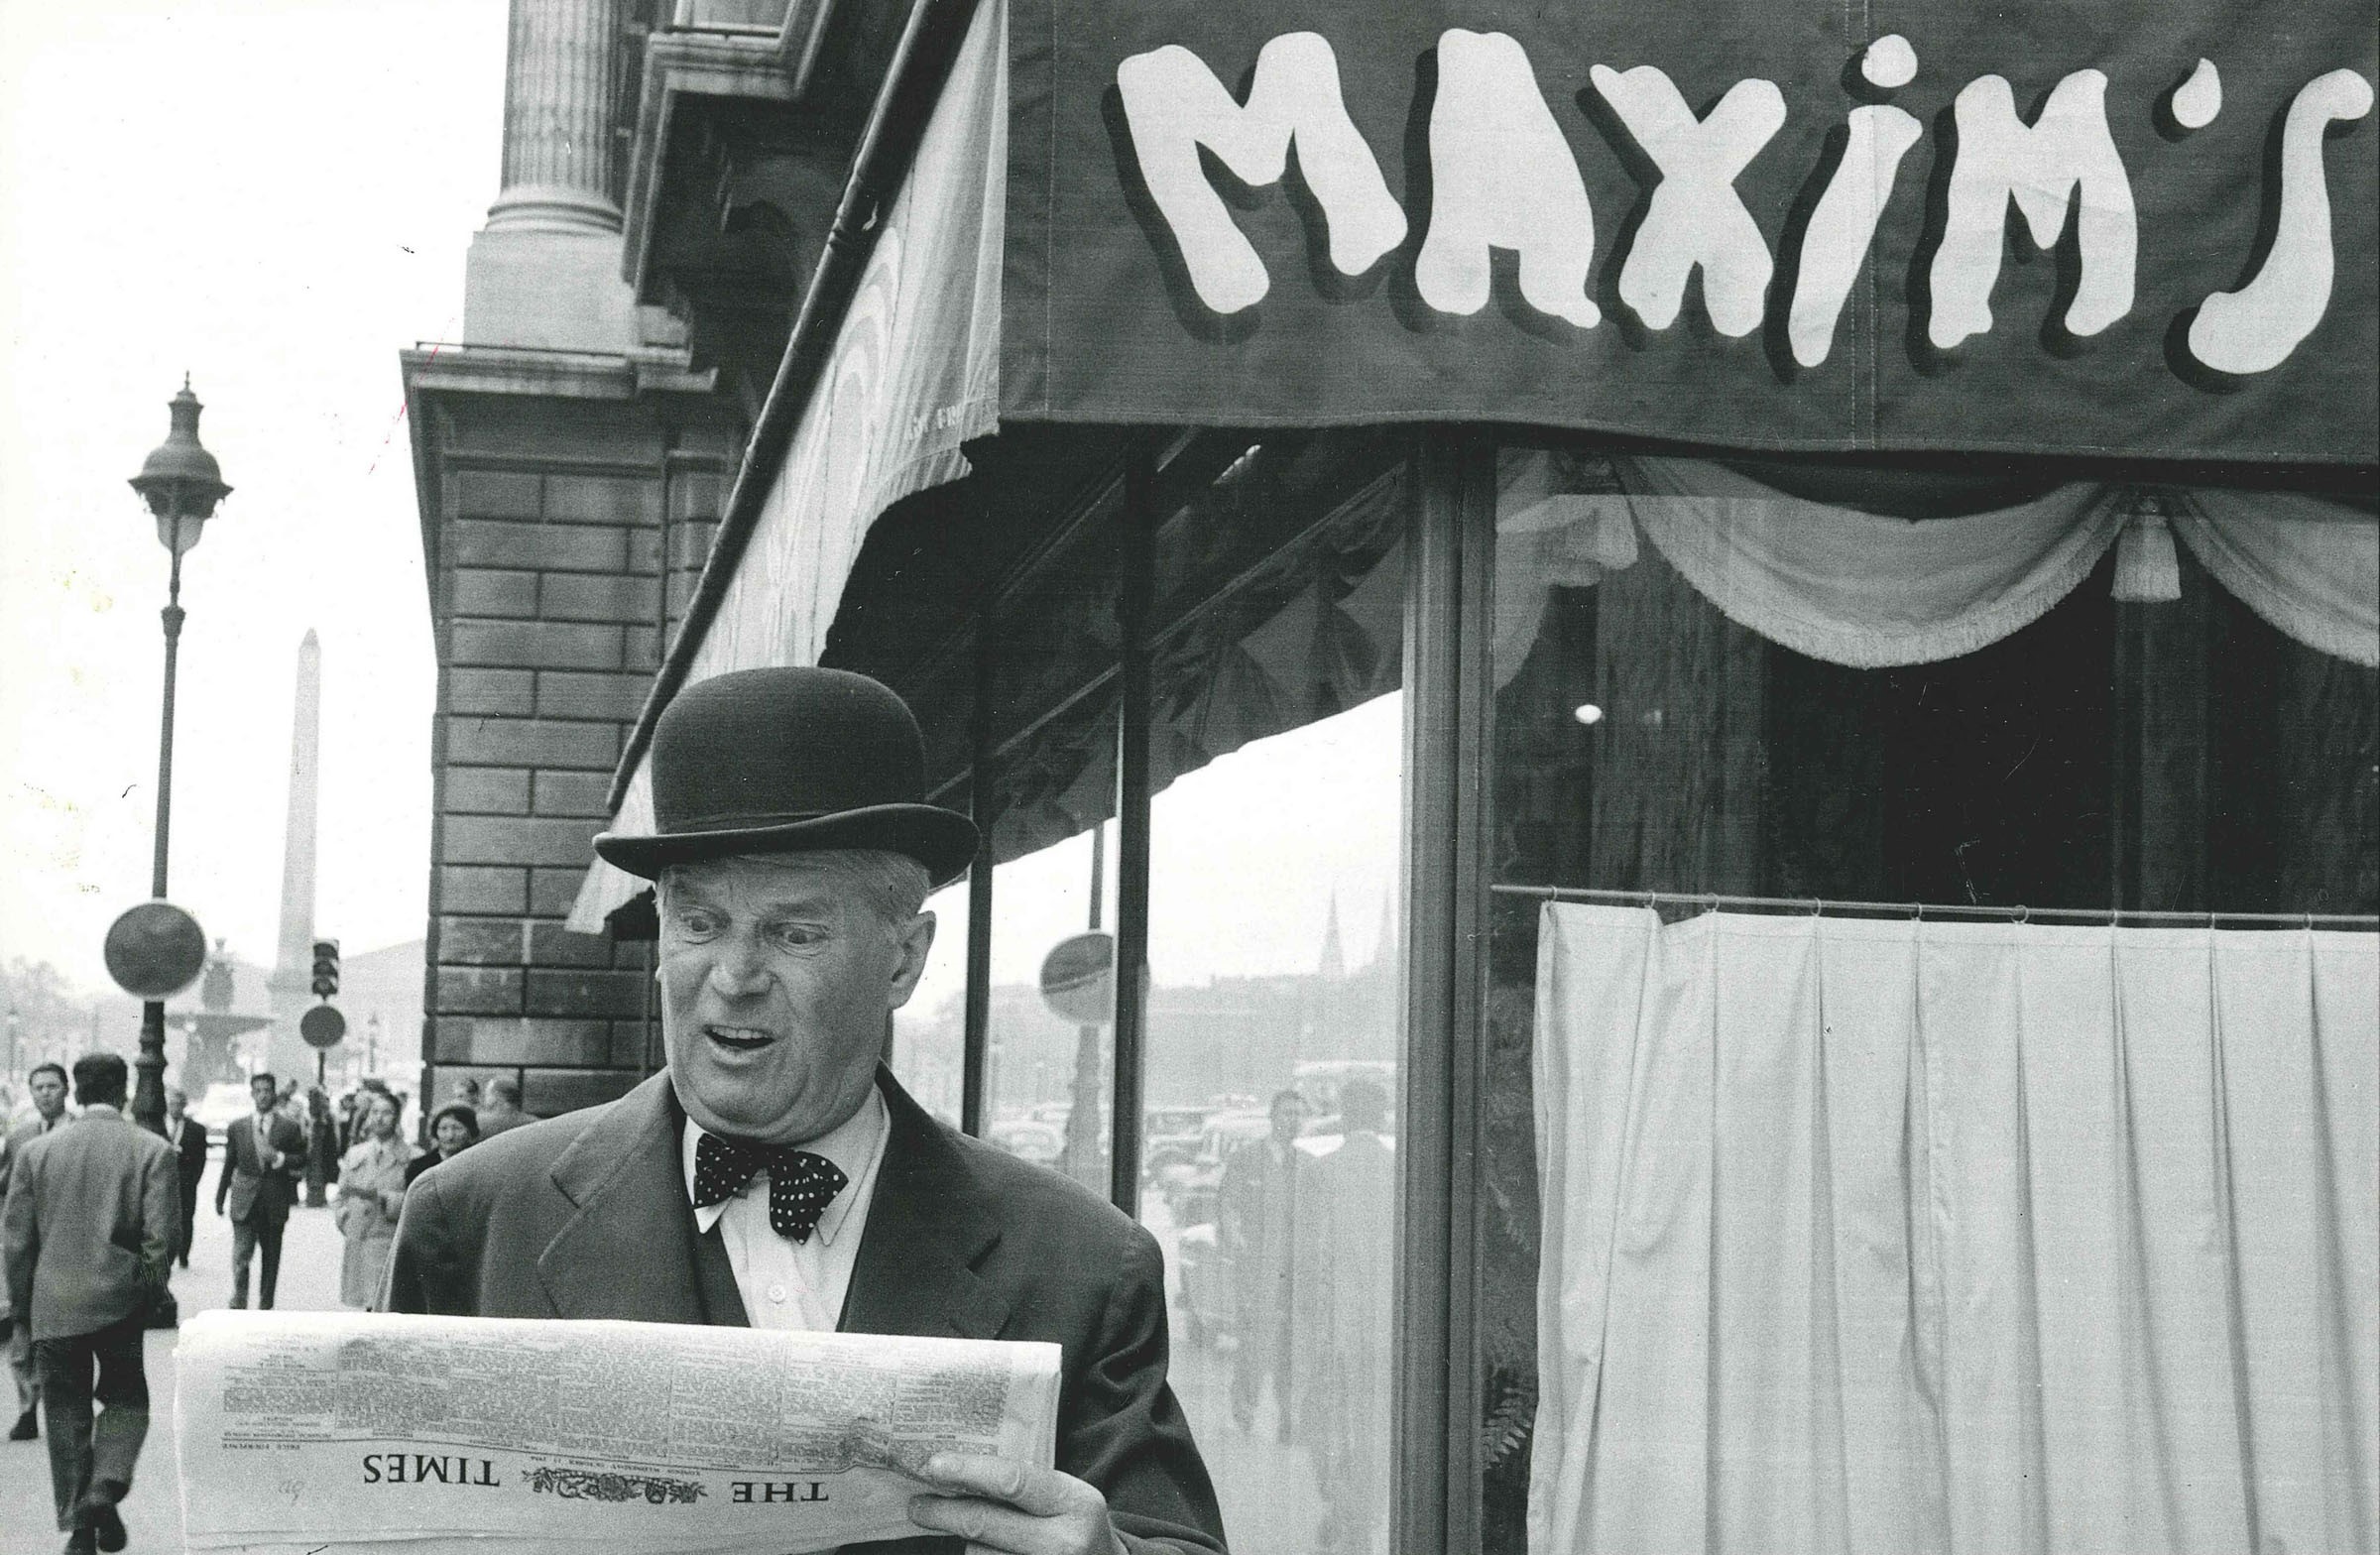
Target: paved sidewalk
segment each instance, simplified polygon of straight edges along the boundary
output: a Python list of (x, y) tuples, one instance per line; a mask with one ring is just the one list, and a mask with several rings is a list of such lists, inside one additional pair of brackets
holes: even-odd
[[(147, 1335), (146, 1370), (152, 1396), (152, 1421), (133, 1491), (121, 1507), (130, 1536), (128, 1555), (182, 1551), (181, 1522), (173, 1453), (176, 1333), (161, 1331)], [(56, 1531), (45, 1444), (0, 1442), (0, 1550), (17, 1555), (62, 1550), (66, 1536)], [(336, 1310), (342, 1246), (328, 1208), (294, 1210), (287, 1230), (276, 1306), (294, 1310)], [(230, 1288), (230, 1227), (212, 1212), (211, 1197), (218, 1163), (211, 1166), (201, 1194), (190, 1269), (174, 1271), (173, 1286), (184, 1317), (227, 1305)]]

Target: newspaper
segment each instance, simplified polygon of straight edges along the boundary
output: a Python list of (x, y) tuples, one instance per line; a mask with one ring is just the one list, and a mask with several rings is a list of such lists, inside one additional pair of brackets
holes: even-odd
[(535, 1321), (346, 1313), (209, 1312), (184, 1322), (178, 1347), (176, 1442), (188, 1549), (272, 1555), (792, 1555), (922, 1531), (906, 1517), (916, 1467), (937, 1450), (1004, 1455), (1047, 1468), (1053, 1457), (1061, 1354), (1055, 1345), (614, 1322)]

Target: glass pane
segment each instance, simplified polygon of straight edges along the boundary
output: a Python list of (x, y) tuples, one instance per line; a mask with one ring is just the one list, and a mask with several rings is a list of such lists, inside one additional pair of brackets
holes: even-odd
[[(2219, 590), (2183, 550), (2177, 599), (2143, 606), (2113, 603), (2114, 554), (2039, 620), (1971, 652), (1936, 661), (1867, 669), (1821, 661), (1766, 640), (1722, 614), (1640, 531), (1614, 468), (1556, 452), (1549, 496), (1542, 454), (1506, 449), (1497, 525), (1492, 662), (1489, 973), (1476, 1207), (1476, 1361), (1482, 1395), (1481, 1548), (1494, 1555), (1522, 1553), (1538, 1376), (1537, 1313), (1541, 1229), (1532, 1091), (1541, 888), (1667, 895), (1665, 918), (1701, 909), (1690, 896), (1992, 907), (2370, 912), (2380, 893), (2380, 804), (2373, 801), (2380, 677), (2291, 644)], [(1891, 480), (1810, 495), (1923, 523), (2001, 496), (1908, 479), (1900, 506), (1884, 508)]]
[(1393, 692), (1327, 719), (1249, 744), (1178, 780), (1152, 798), (1150, 959), (1141, 1217), (1166, 1254), (1173, 1344), (1172, 1378), (1216, 1480), (1236, 1555), (1383, 1551), (1387, 1532), (1400, 969), (1394, 910), (1398, 879), (1403, 696)]
[(908, 1003), (894, 1014), (891, 1068), (902, 1086), (924, 1109), (955, 1129), (961, 1122), (969, 893), (966, 878), (933, 894), (924, 904), (938, 922), (926, 969)]
[[(1112, 1098), (1113, 1028), (1108, 1020), (1085, 1023), (1053, 1008), (1043, 991), (1042, 968), (1055, 946), (1094, 930), (1114, 933), (1116, 896), (1115, 824), (1111, 822), (996, 868), (987, 1072), (986, 1136), (990, 1141), (1023, 1158), (1055, 1166), (1105, 1198), (1110, 1190), (1108, 1157)], [(1089, 1002), (1106, 1008), (1113, 999), (1093, 996)]]

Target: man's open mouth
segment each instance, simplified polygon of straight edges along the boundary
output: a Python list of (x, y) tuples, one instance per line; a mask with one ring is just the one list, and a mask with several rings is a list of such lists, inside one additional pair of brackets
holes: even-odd
[(756, 1051), (769, 1045), (774, 1040), (774, 1034), (764, 1029), (720, 1024), (705, 1024), (704, 1032), (711, 1040), (732, 1051)]

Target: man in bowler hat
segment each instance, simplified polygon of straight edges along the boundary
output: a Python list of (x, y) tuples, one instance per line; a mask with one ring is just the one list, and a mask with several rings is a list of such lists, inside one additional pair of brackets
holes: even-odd
[[(1054, 1471), (990, 1457), (937, 1454), (910, 1516), (921, 1527), (1014, 1555), (1171, 1555), (1224, 1549), (1210, 1479), (1169, 1385), (1162, 1263), (1154, 1241), (1129, 1217), (1080, 1185), (947, 1129), (913, 1102), (881, 1063), (893, 1012), (914, 991), (935, 932), (925, 896), (966, 871), (978, 842), (967, 818), (923, 803), (923, 742), (904, 704), (873, 679), (823, 668), (773, 668), (724, 673), (683, 690), (655, 724), (650, 761), (656, 823), (651, 835), (598, 835), (601, 857), (656, 884), (659, 997), (668, 1068), (615, 1103), (521, 1127), (454, 1157), (409, 1194), (391, 1261), (386, 1307), (394, 1311), (655, 1321), (1056, 1342), (1065, 1354)], [(871, 1548), (950, 1549), (946, 1538)]]

